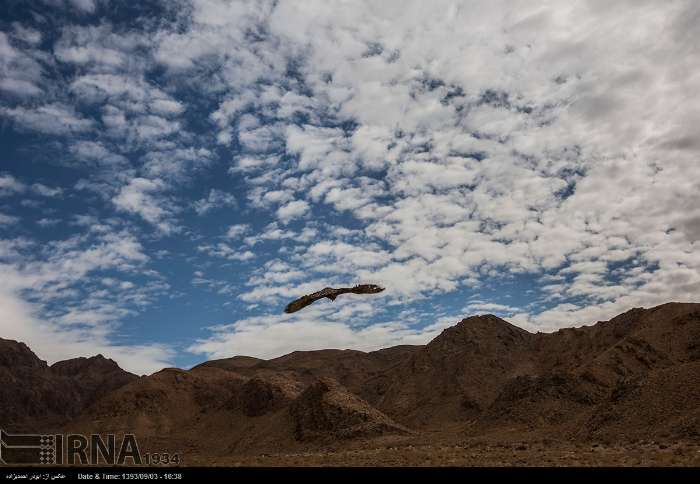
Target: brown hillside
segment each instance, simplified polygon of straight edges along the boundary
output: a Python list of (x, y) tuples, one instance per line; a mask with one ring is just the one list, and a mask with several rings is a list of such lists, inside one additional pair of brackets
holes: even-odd
[(90, 358), (79, 358), (63, 361), (50, 366), (40, 359), (24, 344), (9, 340), (0, 339), (0, 407), (3, 411), (0, 417), (0, 428), (16, 430), (44, 429), (48, 426), (53, 426), (75, 417), (91, 404), (103, 396), (112, 392), (128, 382), (135, 380), (136, 376), (121, 369), (114, 361), (106, 359), (100, 355)]

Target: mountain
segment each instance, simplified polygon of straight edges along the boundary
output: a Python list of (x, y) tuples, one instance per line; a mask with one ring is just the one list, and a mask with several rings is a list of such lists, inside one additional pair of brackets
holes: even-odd
[(418, 348), (401, 361), (368, 383), (376, 389), (374, 395), (369, 396), (369, 401), (410, 427), (450, 428), (455, 423), (460, 424), (478, 415), (493, 402), (500, 390), (508, 381), (521, 375), (534, 373), (531, 334), (493, 315), (486, 315), (467, 318), (447, 329), (425, 346)]
[(400, 346), (367, 353), (351, 350), (298, 351), (270, 360), (241, 356), (205, 362), (189, 370), (169, 368), (139, 379), (101, 356), (69, 360), (48, 366), (21, 343), (0, 339), (0, 401), (5, 411), (0, 427), (11, 431), (39, 424), (74, 432), (135, 432), (145, 449), (178, 449), (200, 464), (225, 461), (233, 456), (297, 455), (322, 451), (351, 452), (391, 448), (396, 445), (461, 445), (473, 441), (522, 442), (563, 441), (578, 444), (589, 442), (623, 443), (645, 441), (700, 442), (700, 304), (669, 303), (650, 309), (636, 308), (594, 325), (533, 334), (492, 315), (468, 317), (423, 346)]
[(0, 428), (18, 430), (32, 430), (55, 426), (75, 417), (95, 401), (138, 377), (121, 369), (115, 362), (100, 355), (89, 358), (78, 358), (62, 361), (50, 366), (44, 361), (38, 358), (25, 344), (0, 338), (0, 407), (3, 411), (0, 421)]

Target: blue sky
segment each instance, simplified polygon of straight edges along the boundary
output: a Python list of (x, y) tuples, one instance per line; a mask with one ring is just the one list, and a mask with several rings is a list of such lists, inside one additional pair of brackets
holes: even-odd
[[(370, 350), (397, 344), (425, 343), (464, 316), (493, 312), (531, 331), (548, 331), (608, 318), (632, 307), (698, 299), (700, 262), (696, 252), (700, 232), (700, 107), (697, 100), (700, 10), (696, 2), (472, 2), (290, 2), (47, 0), (3, 3), (0, 14), (0, 336), (24, 341), (46, 360), (102, 353), (139, 374), (237, 354), (272, 357), (298, 349), (347, 348)], [(359, 282), (379, 282), (388, 290), (371, 298), (348, 296), (288, 316), (281, 311), (290, 300), (328, 285), (348, 285)]]

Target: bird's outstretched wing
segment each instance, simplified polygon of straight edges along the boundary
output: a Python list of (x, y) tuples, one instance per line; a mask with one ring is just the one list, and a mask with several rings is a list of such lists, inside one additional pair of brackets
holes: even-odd
[(292, 313), (300, 310), (318, 300), (327, 297), (333, 300), (336, 298), (340, 290), (327, 287), (319, 291), (300, 297), (286, 306), (285, 311), (287, 313)]
[(348, 288), (333, 288), (327, 287), (319, 291), (301, 297), (288, 304), (285, 309), (285, 313), (292, 313), (298, 311), (320, 299), (324, 298), (328, 298), (334, 301), (338, 295), (347, 293), (362, 294), (371, 294), (381, 292), (385, 289), (373, 284), (364, 284)]

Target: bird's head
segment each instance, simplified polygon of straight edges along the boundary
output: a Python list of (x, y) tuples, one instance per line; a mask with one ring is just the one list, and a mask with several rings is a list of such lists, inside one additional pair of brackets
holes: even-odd
[(377, 293), (381, 292), (385, 290), (385, 288), (375, 284), (368, 284), (364, 287), (366, 288), (365, 290), (369, 293)]

